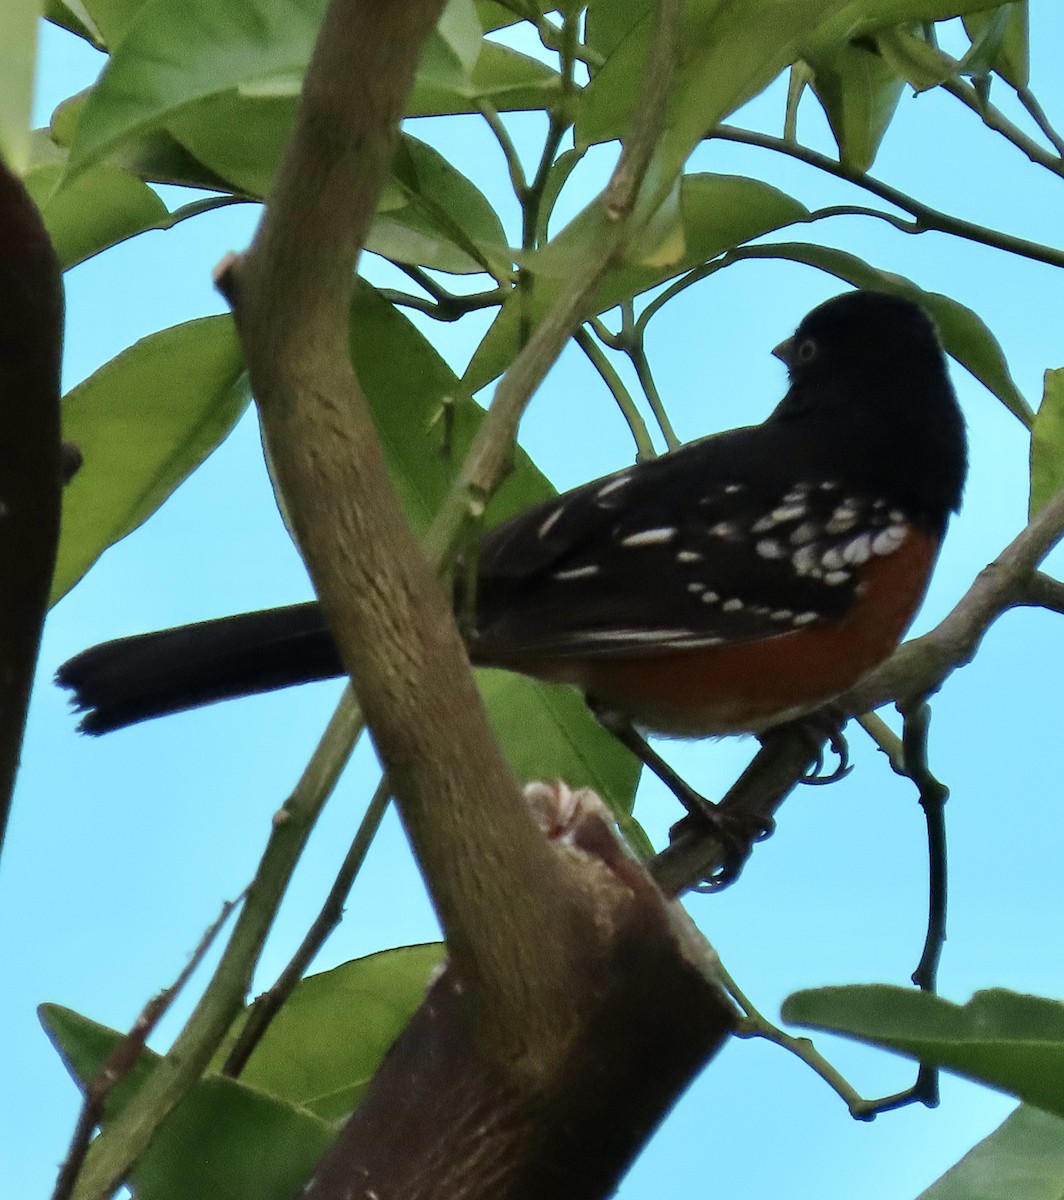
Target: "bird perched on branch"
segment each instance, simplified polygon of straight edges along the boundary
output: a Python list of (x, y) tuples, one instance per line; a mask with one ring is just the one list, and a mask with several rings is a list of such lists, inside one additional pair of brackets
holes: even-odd
[[(959, 508), (966, 472), (966, 434), (934, 325), (919, 306), (897, 295), (850, 292), (818, 306), (774, 352), (787, 366), (791, 386), (764, 423), (717, 434), (559, 495), (489, 530), (481, 540), (466, 640), (472, 662), (575, 685), (614, 729), (625, 722), (682, 738), (761, 731), (812, 711), (843, 692), (893, 652), (922, 601), (951, 514)], [(341, 674), (341, 665), (319, 607), (309, 603), (120, 639), (88, 649), (60, 667), (58, 678), (85, 713), (80, 728), (92, 735), (207, 703)]]

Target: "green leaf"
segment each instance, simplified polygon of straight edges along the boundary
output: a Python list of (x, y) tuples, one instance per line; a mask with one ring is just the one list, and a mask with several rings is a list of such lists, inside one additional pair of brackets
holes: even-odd
[(907, 296), (922, 305), (935, 319), (945, 349), (1004, 404), (1022, 422), (1029, 428), (1034, 420), (1033, 411), (1013, 380), (1000, 345), (988, 327), (975, 312), (944, 294), (925, 291), (906, 277), (882, 271), (851, 254), (829, 247), (792, 243), (781, 243), (770, 246), (746, 247), (737, 253), (736, 258), (779, 258), (811, 265), (855, 286)]
[(1043, 397), (1032, 427), (1030, 462), (1031, 483), (1030, 488), (1029, 517), (1033, 517), (1064, 485), (1064, 367), (1045, 371)]
[(108, 165), (91, 168), (73, 180), (63, 182), (64, 169), (61, 165), (52, 164), (34, 168), (24, 181), (39, 208), (63, 269), (67, 269), (124, 240), (168, 221), (169, 211), (156, 193), (139, 179), (124, 170)]
[(917, 1200), (1058, 1200), (1064, 1189), (1064, 1120), (1032, 1107), (1020, 1106), (992, 1133), (978, 1144), (929, 1188), (921, 1193)]
[[(504, 277), (512, 268), (502, 223), (484, 194), (432, 147), (408, 135), (401, 135), (395, 158), (391, 182), (386, 188), (377, 217), (367, 237), (366, 248), (391, 260), (461, 274), (482, 272), (489, 268)], [(259, 198), (268, 195), (295, 113), (295, 98), (257, 95), (232, 90), (196, 103), (170, 119), (168, 129), (193, 156), (237, 190)]]
[[(681, 55), (660, 148), (662, 179), (680, 170), (693, 146), (717, 123), (763, 90), (786, 66), (801, 58), (809, 60), (824, 56), (832, 47), (906, 21), (940, 19), (987, 8), (989, 0), (689, 0), (680, 37)], [(629, 126), (638, 91), (632, 81), (643, 78), (652, 21), (648, 14), (624, 37), (581, 95), (576, 128), (578, 142), (586, 144), (621, 137)]]
[[(334, 1127), (308, 1111), (254, 1090), (241, 1082), (215, 1076), (197, 1082), (166, 1119), (131, 1173), (132, 1189), (138, 1200), (288, 1200), (306, 1179), (334, 1136)], [(75, 1080), (83, 1085), (96, 1075), (106, 1058), (123, 1035), (56, 1005), (43, 1005), (40, 1010), (41, 1021)], [(128, 1102), (159, 1056), (146, 1049), (128, 1079), (111, 1094), (106, 1105), (105, 1126)]]
[(47, 0), (44, 10), (44, 14), (47, 20), (86, 41), (95, 48), (102, 49), (104, 45), (101, 33), (81, 0)]
[(640, 771), (640, 762), (596, 722), (579, 694), (570, 686), (546, 684), (500, 670), (478, 670), (476, 676), (497, 736), (520, 783), (561, 779), (574, 788), (590, 787), (602, 797), (640, 851), (651, 854), (652, 849), (637, 825), (630, 818)]
[(558, 199), (573, 170), (577, 167), (583, 158), (585, 151), (574, 148), (560, 154), (551, 165), (541, 199), (536, 234), (537, 242), (541, 243), (547, 240), (551, 217)]
[(923, 1063), (944, 1068), (1004, 1091), (1059, 1116), (1064, 1116), (1064, 1003), (998, 989), (977, 992), (966, 1005), (955, 1005), (939, 997), (885, 984), (814, 989), (789, 996), (783, 1007), (783, 1020), (832, 1031), (899, 1052)]
[[(622, 263), (608, 272), (596, 293), (592, 311), (597, 314), (750, 240), (806, 218), (809, 210), (785, 193), (759, 181), (731, 175), (691, 174), (681, 180), (680, 203), (683, 254), (671, 264)], [(554, 301), (573, 264), (593, 255), (602, 219), (596, 204), (583, 210), (542, 250), (520, 257), (535, 276), (530, 298), (511, 295), (475, 352), (462, 383), (474, 392), (502, 373), (517, 353), (522, 302), (534, 327)]]
[(145, 6), (148, 0), (85, 0), (85, 7), (94, 23), (102, 35), (103, 42), (112, 51), (126, 35), (138, 14)]
[(3, 12), (3, 35), (0, 39), (0, 159), (16, 174), (22, 176), (29, 165), (32, 99), (37, 49), (37, 31), (43, 10), (43, 0), (6, 0)]
[[(367, 240), (367, 248), (397, 261), (460, 273), (478, 273), (488, 270), (497, 278), (507, 278), (513, 262), (501, 220), (483, 193), (431, 146), (406, 135), (400, 141), (393, 166), (393, 177), (398, 199), (406, 202), (378, 216)], [(397, 226), (424, 239), (419, 255), (387, 238), (389, 225), (394, 233)]]
[[(242, 1083), (305, 1109), (333, 1124), (347, 1117), (360, 1102), (369, 1083), (384, 1056), (422, 1002), (433, 973), (445, 958), (442, 942), (396, 948), (351, 961), (336, 968), (303, 979), (275, 1017), (241, 1073)], [(223, 1062), (243, 1022), (237, 1024), (216, 1057), (216, 1064)]]
[(960, 73), (960, 64), (950, 56), (945, 54), (923, 37), (904, 28), (881, 31), (875, 42), (883, 58), (898, 75), (907, 80), (917, 93), (929, 90), (957, 77)]
[(972, 14), (964, 17), (964, 25), (973, 43), (973, 50), (979, 48), (980, 61), (1017, 88), (1027, 87), (1029, 80), (1029, 17), (1027, 0), (1004, 4), (996, 11)]
[(184, 105), (245, 83), (290, 71), (301, 72), (308, 58), (322, 10), (321, 0), (189, 0), (178, 6), (167, 0), (147, 0), (116, 47), (83, 112), (71, 150), (70, 170), (75, 171), (101, 159), (121, 141), (160, 124)]
[(652, 9), (651, 0), (590, 0), (587, 10), (586, 29), (586, 43), (598, 54), (608, 58)]
[(524, 19), (516, 13), (497, 0), (476, 0), (476, 9), (482, 30), (487, 33), (516, 24)]
[(861, 43), (846, 43), (822, 60), (812, 62), (814, 73), (811, 85), (827, 116), (843, 163), (852, 169), (863, 172), (870, 168), (895, 112), (903, 89), (903, 81), (878, 52)]
[(222, 441), (246, 407), (248, 399), (242, 354), (230, 317), (218, 316), (192, 321), (154, 334), (133, 345), (69, 392), (63, 403), (63, 436), (79, 446), (85, 463), (64, 493), (62, 532), (53, 589), (53, 601), (67, 593), (106, 548), (145, 521), (201, 461)]
[(560, 76), (556, 71), (536, 59), (490, 41), (485, 41), (478, 59), (466, 82), (461, 87), (446, 87), (418, 75), (407, 108), (407, 117), (477, 113), (480, 99), (489, 100), (499, 112), (548, 108), (561, 94)]
[[(179, 6), (168, 0), (146, 0), (122, 37), (82, 113), (71, 151), (70, 171), (78, 171), (108, 156), (119, 144), (166, 124), (187, 105), (248, 84), (268, 85), (270, 95), (295, 97), (316, 36), (324, 0), (187, 0)], [(416, 90), (412, 115), (427, 107), (433, 111), (473, 111), (476, 96), (519, 90), (556, 74), (529, 60), (514, 74), (514, 52), (479, 53), (470, 72), (465, 64), (472, 61), (470, 29), (476, 18), (467, 0), (451, 0), (459, 17), (448, 26), (447, 39), (437, 32), (428, 40), (422, 61), (428, 64), (418, 103)], [(452, 98), (467, 93), (463, 109), (453, 109)]]
[[(125, 170), (141, 180), (218, 191), (233, 191), (227, 179), (215, 174), (197, 160), (165, 129), (155, 129), (126, 140), (107, 157), (107, 164)], [(73, 141), (82, 112), (89, 98), (90, 91), (84, 91), (62, 102), (53, 113), (49, 133), (52, 141), (59, 147), (67, 149)], [(65, 153), (60, 159), (65, 165), (68, 157)]]

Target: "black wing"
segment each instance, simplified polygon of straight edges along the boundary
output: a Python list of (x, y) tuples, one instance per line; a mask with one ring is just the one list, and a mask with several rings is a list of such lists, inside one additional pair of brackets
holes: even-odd
[(830, 452), (801, 453), (790, 436), (784, 451), (771, 424), (704, 438), (662, 458), (621, 471), (546, 502), (490, 531), (481, 545), (472, 647), (475, 660), (501, 662), (531, 654), (558, 657), (641, 656), (654, 651), (758, 640), (845, 616), (855, 602), (860, 567), (875, 556), (893, 552), (906, 538), (910, 517), (884, 497), (851, 487), (832, 474)]

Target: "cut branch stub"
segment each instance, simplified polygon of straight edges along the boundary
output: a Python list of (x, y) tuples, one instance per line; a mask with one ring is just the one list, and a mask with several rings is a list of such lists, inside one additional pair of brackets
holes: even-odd
[(476, 1036), (475, 998), (449, 965), (382, 1064), (366, 1096), (304, 1191), (319, 1200), (336, 1200), (354, 1195), (409, 1200), (474, 1200), (590, 1200), (612, 1194), (624, 1171), (684, 1088), (735, 1028), (736, 1014), (714, 980), (714, 953), (617, 841), (610, 818), (593, 792), (570, 794), (559, 785), (560, 816), (551, 822), (559, 854), (593, 900), (600, 937), (574, 975), (558, 1023), (574, 1029), (566, 1051), (550, 1074), (534, 1080), (514, 1065), (500, 1062)]

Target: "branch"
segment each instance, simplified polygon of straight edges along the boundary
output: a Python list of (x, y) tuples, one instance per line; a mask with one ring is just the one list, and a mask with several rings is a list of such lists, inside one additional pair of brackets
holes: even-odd
[(934, 630), (901, 646), (888, 661), (864, 678), (842, 701), (848, 712), (866, 712), (888, 702), (934, 693), (954, 670), (970, 662), (990, 625), (1009, 608), (1027, 603), (1033, 576), (1042, 561), (1064, 535), (1064, 491), (1059, 492), (993, 562), (983, 569), (960, 602)]
[(621, 255), (634, 230), (630, 218), (663, 123), (674, 69), (682, 12), (682, 0), (659, 0), (658, 14), (633, 122), (616, 168), (597, 202), (602, 218), (597, 245), (588, 250), (584, 265), (578, 266), (503, 377), (462, 468), (426, 540), (431, 560), (443, 563), (460, 542), (469, 519), (482, 513), (484, 505), (505, 477), (519, 422), (530, 400), (576, 328), (587, 316), (600, 281)]
[[(977, 114), (987, 127), (1003, 136), (1035, 164), (1040, 165), (1059, 176), (1064, 176), (1064, 161), (1059, 154), (1050, 154), (1012, 122), (998, 109), (982, 97), (974, 86), (957, 77), (945, 80), (940, 86)], [(1044, 125), (1035, 117), (1037, 123), (1047, 132), (1048, 122)], [(1053, 141), (1056, 135), (1049, 129), (1048, 135)], [(1046, 117), (1039, 107), (1043, 122)], [(1031, 94), (1027, 93), (1028, 100), (1034, 99)], [(1028, 111), (1034, 116), (1032, 109), (1028, 106)]]
[[(938, 690), (951, 673), (970, 662), (990, 625), (1008, 608), (1045, 601), (1051, 609), (1064, 602), (1064, 588), (1036, 570), (1042, 561), (1064, 535), (1064, 490), (1060, 491), (978, 577), (949, 615), (933, 631), (903, 644), (885, 663), (870, 673), (835, 703), (844, 712), (858, 717), (890, 702), (904, 704)], [(808, 733), (783, 724), (762, 734), (762, 748), (721, 802), (724, 807), (767, 822), (818, 756)], [(723, 849), (710, 835), (682, 824), (674, 841), (651, 862), (650, 870), (664, 893), (675, 896), (696, 886), (724, 863)], [(885, 748), (897, 757), (896, 738), (885, 738)], [(873, 721), (869, 727), (874, 736), (881, 737), (885, 730)]]
[(93, 1133), (103, 1117), (107, 1098), (136, 1066), (151, 1034), (202, 961), (223, 925), (239, 901), (224, 903), (219, 916), (204, 934), (189, 960), (174, 983), (160, 992), (147, 1003), (127, 1034), (117, 1043), (93, 1077), (85, 1084), (83, 1102), (67, 1154), (60, 1169), (52, 1200), (68, 1200), (92, 1140)]
[(107, 1200), (122, 1182), (172, 1108), (200, 1076), (244, 1004), (261, 950), (302, 850), (325, 803), (348, 760), (352, 746), (362, 728), (360, 712), (347, 695), (338, 708), (293, 793), (274, 818), (270, 837), (231, 937), (214, 975), (181, 1033), (130, 1102), (91, 1144), (73, 1194), (74, 1200)]
[(724, 140), (771, 150), (788, 156), (857, 186), (911, 214), (923, 230), (935, 230), (1057, 267), (1064, 267), (1064, 251), (1025, 239), (1012, 236), (950, 215), (916, 200), (905, 193), (866, 174), (802, 145), (769, 135), (721, 124), (708, 133), (705, 138)]
[(385, 778), (376, 790), (320, 912), (311, 925), (294, 955), (270, 989), (258, 997), (251, 1006), (244, 1024), (220, 1071), (223, 1075), (238, 1077), (275, 1017), (300, 981), (328, 937), (342, 919), (344, 904), (384, 816), (391, 798), (390, 788)]

